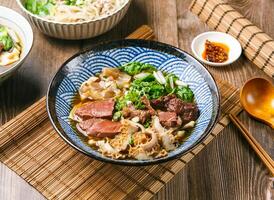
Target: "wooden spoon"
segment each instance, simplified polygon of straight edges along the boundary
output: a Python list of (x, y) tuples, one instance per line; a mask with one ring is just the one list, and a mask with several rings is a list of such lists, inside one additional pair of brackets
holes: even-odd
[(268, 80), (261, 78), (253, 78), (246, 82), (242, 88), (240, 94), (240, 99), (241, 103), (246, 111), (252, 116), (257, 119), (265, 123), (274, 129), (274, 86)]

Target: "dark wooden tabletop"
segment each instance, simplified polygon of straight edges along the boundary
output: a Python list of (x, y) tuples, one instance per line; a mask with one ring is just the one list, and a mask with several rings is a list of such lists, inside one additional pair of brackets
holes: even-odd
[[(127, 14), (119, 25), (109, 32), (96, 38), (80, 41), (67, 41), (50, 38), (40, 33), (34, 28), (35, 39), (33, 48), (30, 55), (20, 70), (12, 77), (0, 85), (0, 124), (3, 124), (45, 95), (49, 81), (62, 63), (73, 54), (99, 41), (115, 39), (124, 37), (143, 24), (149, 24), (155, 30), (158, 40), (177, 46), (191, 53), (190, 43), (197, 34), (209, 30), (197, 17), (188, 11), (191, 0), (134, 0)], [(169, 183), (154, 198), (159, 199), (252, 199), (257, 200), (266, 198), (270, 182), (268, 171), (234, 125), (231, 124), (197, 156)], [(274, 0), (230, 0), (231, 5), (238, 10), (259, 27), (274, 38)], [(0, 199), (43, 199), (44, 197), (17, 175), (0, 162)], [(269, 78), (242, 56), (237, 62), (230, 66), (217, 68), (209, 68), (210, 71), (218, 75), (235, 86), (241, 87), (245, 81), (254, 76)], [(265, 125), (250, 118), (244, 111), (239, 117), (248, 129), (260, 143), (267, 152), (274, 158), (274, 137), (273, 130)], [(14, 0), (0, 0), (0, 5), (6, 6), (22, 13)]]

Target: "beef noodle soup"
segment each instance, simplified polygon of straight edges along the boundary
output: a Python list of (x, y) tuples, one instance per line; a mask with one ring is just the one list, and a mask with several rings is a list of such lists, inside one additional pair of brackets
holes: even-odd
[(78, 92), (82, 102), (76, 104), (71, 111), (70, 118), (75, 121), (77, 130), (86, 137), (89, 145), (103, 155), (115, 159), (130, 159), (145, 160), (158, 158), (166, 156), (181, 145), (189, 135), (194, 126), (199, 115), (199, 111), (192, 91), (189, 86), (173, 74), (160, 71), (150, 64), (136, 62), (132, 62), (116, 68), (103, 68), (101, 72), (97, 76), (91, 77), (81, 85)]

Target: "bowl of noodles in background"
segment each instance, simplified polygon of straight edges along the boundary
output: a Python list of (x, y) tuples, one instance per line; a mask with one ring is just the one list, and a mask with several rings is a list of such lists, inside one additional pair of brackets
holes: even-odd
[(74, 40), (91, 38), (103, 34), (111, 29), (120, 22), (126, 13), (132, 0), (16, 0), (19, 6), (24, 12), (31, 23), (38, 28), (38, 30), (49, 36), (61, 39)]
[(1, 83), (15, 73), (22, 65), (26, 59), (29, 55), (33, 45), (33, 32), (31, 26), (27, 20), (23, 16), (16, 12), (6, 7), (0, 6), (0, 65), (0, 83)]

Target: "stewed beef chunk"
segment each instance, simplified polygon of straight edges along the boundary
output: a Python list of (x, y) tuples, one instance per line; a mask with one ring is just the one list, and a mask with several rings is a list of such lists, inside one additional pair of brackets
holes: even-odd
[(162, 109), (164, 106), (163, 102), (161, 98), (157, 99), (152, 99), (151, 101), (151, 105), (156, 109)]
[(152, 107), (149, 100), (146, 96), (143, 96), (141, 99), (143, 103), (144, 105), (145, 103), (145, 106), (148, 110), (151, 115), (155, 115), (156, 113), (156, 112)]
[(182, 122), (181, 118), (179, 117), (181, 116), (176, 116), (178, 115), (174, 112), (165, 112), (159, 111), (158, 113), (159, 119), (161, 124), (166, 127), (170, 127), (181, 126)]
[(196, 103), (191, 103), (185, 102), (180, 99), (176, 98), (175, 98), (173, 99), (172, 99), (165, 105), (167, 109), (167, 111), (171, 112), (175, 112), (177, 114), (181, 116), (183, 123), (186, 123), (190, 121), (194, 121), (197, 120), (199, 113), (199, 111)]
[(185, 102), (182, 100), (176, 97), (177, 96), (173, 94), (171, 95), (164, 96), (158, 99), (151, 100), (151, 104), (154, 108), (159, 109), (163, 111), (168, 111), (165, 113), (175, 113), (182, 118), (182, 121), (184, 124), (190, 121), (196, 121), (199, 115), (199, 111), (196, 103), (191, 103)]
[(176, 98), (176, 95), (172, 94), (171, 95), (163, 96), (157, 99), (152, 99), (151, 102), (151, 106), (155, 108), (155, 109), (159, 109), (163, 110), (167, 109), (165, 108), (165, 104), (169, 102), (172, 99)]
[(170, 99), (166, 104), (165, 102), (165, 106), (167, 110), (167, 111), (174, 112), (177, 114), (182, 114), (184, 112), (184, 108), (185, 102), (184, 103), (181, 99), (177, 98), (172, 98), (174, 99)]
[(149, 119), (151, 118), (151, 114), (150, 111), (146, 110), (136, 110), (133, 105), (126, 107), (124, 107), (122, 111), (123, 117), (131, 119), (132, 118), (137, 117), (139, 118), (139, 122), (143, 124), (144, 123)]
[(188, 122), (197, 120), (199, 116), (199, 111), (197, 105), (198, 104), (192, 103), (185, 103), (184, 107), (184, 111), (181, 115), (183, 123), (188, 123)]

